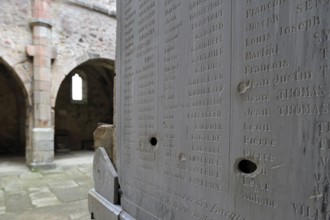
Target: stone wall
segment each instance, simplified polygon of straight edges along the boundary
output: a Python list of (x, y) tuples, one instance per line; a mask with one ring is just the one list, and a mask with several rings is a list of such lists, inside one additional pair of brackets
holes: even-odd
[(86, 52), (94, 54), (97, 54), (102, 57), (107, 57), (112, 54), (114, 54), (115, 42), (115, 30), (116, 26), (115, 19), (109, 17), (109, 16), (97, 13), (93, 13), (93, 11), (70, 4), (53, 3), (53, 17), (56, 19), (53, 28), (53, 39), (54, 45), (57, 49), (58, 53), (57, 62), (59, 62), (63, 59), (69, 57), (78, 57)]
[(30, 1), (22, 0), (0, 0), (0, 57), (12, 67), (16, 71), (20, 79), (24, 84), (26, 92), (31, 95), (32, 75), (32, 63), (30, 59), (26, 56), (25, 50), (26, 46), (32, 43), (32, 38), (31, 29), (29, 25), (29, 21), (31, 16), (31, 5)]
[(53, 29), (53, 36), (54, 44), (58, 51), (58, 55), (53, 65), (53, 69), (57, 74), (53, 76), (54, 83), (52, 86), (53, 92), (53, 104), (55, 104), (55, 99), (59, 86), (66, 76), (68, 74), (76, 67), (86, 61), (96, 58), (106, 58), (112, 60), (114, 60), (116, 37), (116, 21), (113, 17), (100, 13), (96, 13), (92, 10), (68, 3), (53, 3), (53, 16), (56, 20)]
[[(108, 60), (114, 60), (116, 36), (115, 1), (111, 0), (62, 0), (58, 1), (51, 1), (51, 44), (58, 55), (52, 60), (51, 71), (51, 102), (54, 109), (60, 87), (69, 73), (78, 66), (93, 59), (100, 58)], [(32, 12), (33, 0), (0, 0), (0, 62), (12, 69), (10, 72), (13, 76), (11, 80), (18, 92), (12, 93), (10, 89), (6, 87), (7, 83), (4, 78), (0, 78), (0, 96), (3, 97), (4, 102), (0, 103), (1, 107), (7, 105), (8, 101), (12, 102), (11, 108), (20, 109), (24, 109), (25, 113), (23, 123), (15, 121), (16, 116), (8, 116), (7, 111), (12, 115), (17, 115), (17, 111), (0, 110), (0, 118), (7, 118), (18, 125), (10, 132), (14, 133), (20, 131), (19, 138), (23, 149), (31, 150), (32, 142), (30, 138), (33, 127), (33, 88), (34, 84), (33, 79), (33, 57), (29, 57), (26, 52), (26, 48), (34, 43), (32, 40), (33, 33), (30, 25), (32, 18)], [(111, 107), (106, 106), (104, 111), (108, 111), (107, 115), (112, 121), (113, 108), (111, 99)], [(96, 125), (94, 127), (86, 130), (85, 136), (92, 141), (92, 135)], [(52, 112), (52, 127), (55, 127), (55, 112)], [(0, 131), (0, 144), (1, 142), (1, 134), (5, 134), (5, 128)], [(93, 94), (101, 97), (97, 100), (102, 100), (103, 95)], [(99, 91), (97, 89), (91, 88), (91, 90)], [(103, 121), (103, 119), (98, 119), (95, 121)], [(15, 99), (21, 99), (18, 103)], [(26, 159), (32, 161), (34, 158)], [(95, 83), (91, 82), (91, 86)], [(110, 13), (103, 13), (106, 11)]]
[(27, 58), (25, 54), (25, 48), (27, 45), (32, 43), (32, 39), (31, 30), (29, 24), (29, 19), (31, 16), (31, 5), (30, 1), (22, 0), (2, 0), (0, 3), (0, 33), (1, 31), (0, 40), (0, 46), (2, 51), (6, 51), (8, 53), (13, 53), (12, 57), (13, 56), (18, 56), (22, 60), (26, 60)]

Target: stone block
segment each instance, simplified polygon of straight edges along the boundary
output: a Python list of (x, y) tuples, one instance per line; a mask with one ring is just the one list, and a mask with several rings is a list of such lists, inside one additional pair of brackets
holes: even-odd
[(32, 140), (33, 145), (35, 150), (38, 151), (46, 152), (48, 151), (52, 151), (54, 147), (54, 141), (50, 140)]
[(40, 151), (42, 155), (43, 161), (45, 161), (47, 163), (54, 163), (54, 151), (52, 148), (51, 150), (45, 151)]
[(48, 45), (45, 46), (41, 45), (36, 46), (36, 48), (35, 52), (36, 56), (38, 56), (48, 59), (50, 61), (51, 59), (53, 47), (50, 46), (48, 42)]
[(57, 198), (63, 202), (67, 202), (65, 203), (77, 201), (81, 200), (86, 199), (86, 190), (80, 187), (70, 187), (60, 188), (56, 187), (58, 188), (52, 188), (53, 193), (57, 196)]
[(54, 152), (52, 151), (44, 151), (38, 150), (37, 147), (33, 153), (33, 158), (35, 163), (45, 164), (49, 163), (53, 163), (54, 157)]
[(32, 208), (32, 205), (30, 199), (26, 193), (22, 192), (21, 193), (13, 194), (8, 195), (6, 199), (6, 211), (9, 212), (22, 212), (24, 211)]
[(51, 61), (49, 57), (45, 56), (34, 56), (34, 67), (43, 67), (50, 68), (51, 66)]
[(44, 140), (53, 141), (54, 139), (54, 129), (50, 128), (33, 128), (32, 133), (32, 140), (36, 140), (39, 141)]
[(37, 90), (44, 91), (48, 91), (51, 87), (51, 83), (50, 81), (36, 80), (34, 82), (34, 89)]
[[(42, 104), (36, 103), (34, 107), (35, 109), (35, 119), (43, 121), (49, 121), (49, 125), (50, 124), (51, 118), (51, 110), (50, 103), (48, 104)], [(48, 101), (50, 101), (49, 99)], [(43, 126), (45, 126), (44, 124)]]
[(46, 90), (47, 91), (43, 90), (45, 91), (39, 90), (41, 91), (35, 91), (33, 95), (34, 97), (33, 96), (34, 100), (34, 103), (39, 104), (49, 105), (50, 103), (50, 92)]
[(33, 76), (34, 80), (47, 81), (51, 81), (51, 72), (50, 68), (46, 67), (35, 67), (34, 70), (34, 74)]
[(42, 207), (53, 206), (57, 205), (61, 203), (55, 195), (54, 193), (49, 190), (49, 188), (45, 187), (43, 188), (41, 188), (37, 191), (36, 191), (29, 193), (29, 196), (33, 205), (38, 208)]
[(115, 142), (114, 135), (114, 125), (108, 124), (100, 124), (96, 129), (93, 134), (94, 142), (94, 148), (96, 149), (99, 147), (103, 147), (106, 151), (111, 161), (115, 166), (116, 157), (115, 159), (116, 152), (115, 145), (114, 140)]
[(45, 19), (49, 19), (51, 18), (50, 11), (50, 1), (48, 0), (40, 0), (38, 1), (34, 1), (33, 8), (33, 12), (32, 14), (34, 18), (36, 18), (41, 19), (39, 18)]
[(43, 26), (34, 26), (33, 31), (33, 35), (38, 37), (42, 37), (50, 39), (51, 37), (51, 29), (48, 28)]
[(43, 46), (47, 47), (45, 46), (49, 46), (50, 39), (47, 37), (33, 36), (33, 43), (36, 45)]
[(35, 54), (35, 46), (33, 45), (29, 45), (26, 47), (26, 51), (27, 55), (33, 57)]
[(32, 157), (29, 166), (34, 169), (48, 169), (55, 168), (54, 159), (54, 130), (51, 128), (34, 128), (32, 131), (32, 153), (31, 151)]
[(7, 195), (9, 193), (13, 194), (17, 193), (24, 192), (24, 187), (23, 182), (19, 179), (13, 178), (15, 179), (4, 179), (3, 182), (4, 180), (3, 188)]

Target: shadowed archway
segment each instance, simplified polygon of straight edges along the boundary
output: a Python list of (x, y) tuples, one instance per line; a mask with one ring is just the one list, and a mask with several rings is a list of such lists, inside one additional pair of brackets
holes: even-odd
[[(93, 59), (81, 64), (72, 70), (66, 77), (61, 84), (56, 98), (55, 111), (55, 149), (57, 152), (62, 151), (88, 149), (92, 148), (93, 144), (93, 133), (99, 123), (113, 123), (113, 99), (114, 75), (114, 62), (106, 59)], [(81, 99), (75, 99), (75, 95), (71, 92), (73, 87), (72, 82), (76, 78), (80, 78), (81, 83), (78, 85), (82, 86), (81, 90)]]
[(23, 86), (21, 81), (16, 74), (13, 69), (9, 67), (6, 62), (0, 59), (0, 120), (1, 124), (0, 129), (0, 155), (24, 156), (26, 151), (26, 127), (27, 103), (26, 99), (27, 97), (26, 92)]

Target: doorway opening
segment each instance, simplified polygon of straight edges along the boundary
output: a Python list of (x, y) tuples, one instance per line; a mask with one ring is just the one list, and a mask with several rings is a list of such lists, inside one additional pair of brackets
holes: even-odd
[(0, 120), (1, 124), (0, 129), (0, 156), (24, 156), (26, 151), (26, 124), (27, 104), (26, 99), (27, 97), (23, 86), (20, 80), (16, 74), (4, 61), (0, 59)]
[(93, 134), (99, 123), (112, 124), (113, 122), (113, 114), (114, 74), (114, 61), (103, 59), (93, 59), (78, 66), (69, 73), (63, 81), (59, 89), (56, 100), (55, 109), (55, 152), (65, 152), (75, 150), (93, 150)]

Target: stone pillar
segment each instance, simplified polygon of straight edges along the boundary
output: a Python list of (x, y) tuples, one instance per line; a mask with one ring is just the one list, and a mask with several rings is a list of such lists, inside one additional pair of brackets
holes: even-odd
[(32, 20), (30, 24), (33, 32), (33, 45), (27, 46), (27, 52), (29, 56), (33, 57), (33, 118), (32, 141), (32, 147), (31, 152), (26, 152), (30, 154), (28, 164), (32, 169), (46, 169), (55, 167), (54, 160), (54, 130), (51, 118), (51, 60), (54, 59), (56, 54), (51, 46), (52, 44), (51, 30), (52, 26), (51, 22), (50, 9), (51, 0), (35, 0), (33, 6)]

